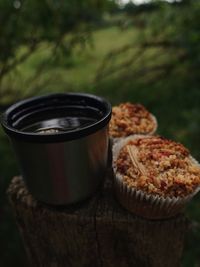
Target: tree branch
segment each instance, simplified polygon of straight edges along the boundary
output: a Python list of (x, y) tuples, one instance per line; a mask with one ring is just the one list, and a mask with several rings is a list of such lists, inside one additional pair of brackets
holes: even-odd
[[(167, 49), (171, 49), (169, 48), (176, 50), (175, 56), (176, 55), (177, 56), (176, 61), (181, 61), (186, 59), (187, 55), (185, 51), (183, 51), (179, 45), (166, 40), (163, 40), (159, 41), (153, 41), (141, 43), (139, 47), (137, 47), (130, 45), (126, 45), (119, 49), (117, 49), (107, 54), (107, 55), (104, 59), (98, 70), (95, 78), (95, 82), (96, 82), (117, 72), (129, 67), (134, 64), (138, 59), (142, 57), (142, 55), (146, 52), (148, 48), (158, 48), (166, 50)], [(107, 67), (109, 63), (113, 60), (113, 58), (118, 56), (131, 49), (139, 49), (138, 52), (133, 54), (133, 56), (126, 61), (118, 65), (113, 68), (109, 68)], [(154, 65), (153, 67), (148, 68), (147, 67), (148, 71), (157, 71), (159, 67)], [(166, 63), (165, 63), (158, 66), (165, 66), (165, 70), (168, 65), (170, 65), (170, 68), (174, 63), (170, 64)], [(145, 71), (144, 67), (143, 69), (138, 72), (145, 72)]]
[(25, 53), (19, 58), (14, 60), (9, 64), (10, 63), (5, 63), (1, 69), (0, 72), (0, 82), (6, 74), (15, 68), (20, 64), (24, 62), (36, 49), (37, 48), (37, 44), (35, 42), (34, 44), (30, 46), (29, 50)]

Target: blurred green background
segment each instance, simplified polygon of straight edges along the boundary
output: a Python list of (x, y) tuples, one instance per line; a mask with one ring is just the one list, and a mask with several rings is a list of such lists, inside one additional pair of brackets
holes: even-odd
[[(143, 104), (158, 118), (159, 126), (159, 134), (183, 143), (199, 161), (200, 159), (200, 32), (200, 0), (164, 1), (139, 1), (89, 0), (43, 0), (39, 1), (31, 0), (0, 0), (0, 111), (3, 112), (7, 106), (23, 98), (53, 92), (69, 92), (74, 91), (94, 93), (105, 97), (115, 104), (124, 101), (139, 102)], [(0, 129), (0, 247), (1, 251), (0, 266), (28, 266), (22, 244), (6, 195), (6, 190), (12, 177), (19, 173), (14, 156), (7, 138)], [(200, 193), (188, 207), (187, 214), (193, 222), (187, 237), (182, 266), (200, 266)]]

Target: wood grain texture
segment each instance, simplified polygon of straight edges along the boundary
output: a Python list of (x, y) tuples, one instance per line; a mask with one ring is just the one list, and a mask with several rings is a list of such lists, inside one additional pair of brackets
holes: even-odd
[(159, 221), (153, 221), (147, 220), (137, 217), (121, 208), (115, 199), (112, 185), (111, 172), (109, 172), (106, 179), (104, 186), (95, 197), (79, 205), (68, 207), (54, 207), (46, 205), (37, 201), (30, 195), (25, 186), (21, 177), (14, 177), (8, 189), (8, 194), (26, 250), (29, 260), (31, 266), (46, 266), (93, 267), (130, 267), (134, 266), (139, 267), (174, 267), (179, 266), (184, 245), (184, 239), (188, 224), (187, 219), (182, 215), (171, 219)]

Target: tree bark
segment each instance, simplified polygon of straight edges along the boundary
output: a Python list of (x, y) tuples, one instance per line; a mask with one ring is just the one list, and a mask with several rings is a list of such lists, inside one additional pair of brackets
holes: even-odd
[(179, 267), (184, 245), (184, 239), (188, 224), (187, 220), (184, 215), (180, 215), (175, 218), (165, 220), (153, 221), (147, 220), (137, 217), (121, 208), (115, 199), (112, 185), (111, 172), (107, 176), (104, 186), (101, 189), (92, 199), (88, 200), (81, 204), (69, 207), (54, 207), (46, 205), (35, 200), (28, 192), (21, 177), (14, 177), (8, 189), (8, 194), (19, 228), (31, 266), (47, 266), (53, 267), (57, 266), (82, 267), (130, 267), (134, 266), (139, 267)]

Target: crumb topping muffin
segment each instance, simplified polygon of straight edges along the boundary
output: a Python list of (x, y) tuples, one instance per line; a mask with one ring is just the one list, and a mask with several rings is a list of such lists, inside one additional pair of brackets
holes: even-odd
[(114, 106), (112, 110), (112, 117), (109, 126), (109, 132), (110, 136), (114, 138), (125, 137), (134, 134), (147, 134), (152, 132), (156, 130), (157, 126), (156, 120), (155, 118), (143, 105), (139, 104), (132, 104), (128, 102), (126, 103), (122, 103), (118, 106)]
[(188, 150), (183, 145), (158, 136), (149, 136), (142, 138), (144, 137), (130, 139), (121, 149), (115, 162), (116, 170), (122, 177), (123, 182), (129, 187), (139, 189), (148, 194), (161, 196), (164, 197), (185, 197), (194, 191), (200, 184), (200, 167), (190, 155)]

